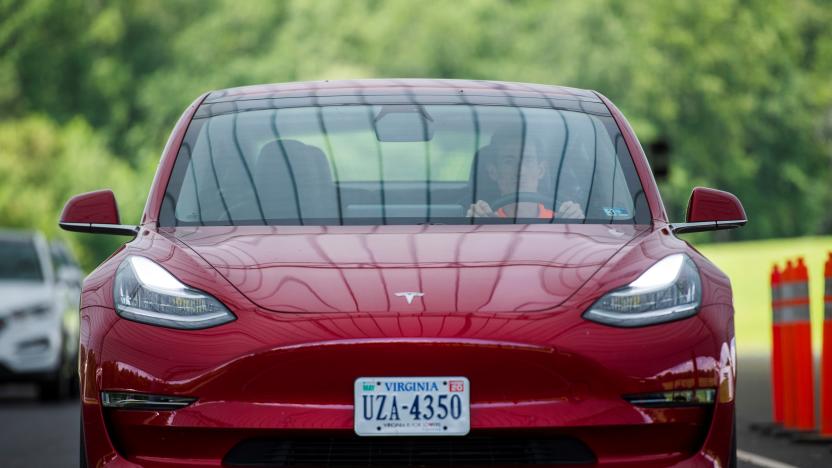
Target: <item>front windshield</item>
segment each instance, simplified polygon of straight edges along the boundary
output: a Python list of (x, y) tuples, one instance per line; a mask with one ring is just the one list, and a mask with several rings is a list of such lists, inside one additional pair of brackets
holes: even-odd
[(30, 239), (22, 238), (24, 239), (0, 239), (0, 281), (4, 280), (23, 281), (43, 281), (43, 274), (39, 257), (35, 247), (34, 242)]
[(448, 105), (353, 105), (238, 110), (194, 118), (180, 150), (162, 207), (161, 226), (226, 225), (337, 225), (527, 223), (649, 223), (650, 215), (633, 164), (616, 124), (610, 115), (551, 108), (458, 104)]

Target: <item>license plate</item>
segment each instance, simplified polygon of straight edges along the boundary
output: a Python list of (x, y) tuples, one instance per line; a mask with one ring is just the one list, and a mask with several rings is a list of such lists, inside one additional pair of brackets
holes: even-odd
[(470, 429), (469, 380), (464, 377), (402, 377), (392, 378), (364, 377), (356, 380), (354, 390), (354, 430), (360, 436), (429, 436), (466, 435)]

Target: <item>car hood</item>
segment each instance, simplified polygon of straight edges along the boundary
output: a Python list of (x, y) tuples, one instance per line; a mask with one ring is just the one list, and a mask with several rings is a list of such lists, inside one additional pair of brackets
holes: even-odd
[(406, 226), (308, 227), (297, 226), (181, 227), (162, 232), (186, 245), (209, 263), (245, 296), (262, 308), (285, 312), (521, 312), (547, 309), (560, 305), (577, 290), (622, 247), (648, 230), (648, 226), (555, 224), (551, 225)]
[(31, 281), (0, 281), (0, 298), (2, 298), (2, 302), (0, 302), (0, 317), (7, 315), (18, 309), (45, 304), (50, 305), (53, 300), (51, 287), (44, 283)]

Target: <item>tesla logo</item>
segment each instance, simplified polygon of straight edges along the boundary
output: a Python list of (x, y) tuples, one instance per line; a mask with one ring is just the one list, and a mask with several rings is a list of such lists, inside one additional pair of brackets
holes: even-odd
[(420, 292), (399, 292), (394, 294), (396, 295), (394, 296), (400, 297), (404, 297), (406, 300), (408, 304), (412, 304), (414, 298), (424, 296), (424, 293)]

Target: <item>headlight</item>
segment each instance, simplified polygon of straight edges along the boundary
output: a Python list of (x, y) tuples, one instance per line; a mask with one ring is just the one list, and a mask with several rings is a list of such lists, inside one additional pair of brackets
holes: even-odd
[(159, 265), (144, 257), (132, 256), (124, 260), (117, 270), (114, 287), (115, 308), (118, 314), (124, 318), (139, 322), (180, 329), (200, 329), (219, 325), (233, 320), (237, 318), (219, 301), (206, 293), (186, 286)]
[(610, 325), (625, 327), (634, 327), (666, 322), (688, 317), (695, 314), (701, 302), (701, 283), (698, 271), (692, 260), (686, 254), (675, 254), (662, 259), (646, 271), (637, 279), (625, 287), (610, 292), (594, 303), (584, 315), (586, 319)]
[(11, 318), (15, 320), (25, 320), (31, 318), (44, 318), (48, 316), (52, 309), (51, 304), (40, 304), (36, 305), (14, 310), (10, 315)]

